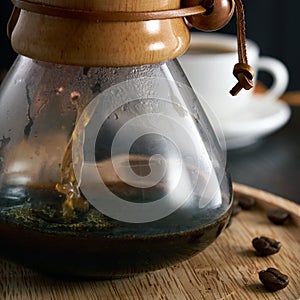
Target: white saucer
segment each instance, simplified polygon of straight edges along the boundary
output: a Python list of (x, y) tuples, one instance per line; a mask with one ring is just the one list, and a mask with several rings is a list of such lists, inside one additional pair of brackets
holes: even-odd
[(222, 127), (225, 138), (227, 149), (234, 149), (247, 146), (254, 143), (259, 139), (277, 130), (285, 124), (289, 120), (291, 113), (290, 107), (284, 102), (280, 100), (272, 101), (268, 101), (254, 98), (253, 101), (249, 102), (243, 110), (233, 117), (222, 122)]

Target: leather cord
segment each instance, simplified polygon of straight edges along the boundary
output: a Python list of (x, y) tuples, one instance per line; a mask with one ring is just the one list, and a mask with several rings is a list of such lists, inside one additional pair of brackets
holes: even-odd
[(238, 82), (235, 86), (231, 89), (230, 94), (234, 96), (238, 94), (242, 88), (248, 90), (252, 88), (254, 84), (253, 82), (254, 72), (253, 68), (248, 64), (246, 45), (245, 17), (243, 4), (241, 0), (233, 0), (235, 1), (237, 21), (237, 34), (238, 52), (238, 56), (239, 62), (234, 66), (233, 75), (237, 78)]

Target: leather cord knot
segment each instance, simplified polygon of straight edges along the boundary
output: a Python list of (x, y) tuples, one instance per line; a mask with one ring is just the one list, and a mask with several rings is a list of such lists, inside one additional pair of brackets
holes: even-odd
[(250, 90), (253, 86), (253, 82), (254, 72), (253, 68), (249, 65), (245, 63), (238, 63), (234, 66), (233, 75), (237, 78), (238, 82), (238, 83), (234, 86), (230, 92), (230, 94), (234, 96), (238, 94), (242, 88), (246, 90)]

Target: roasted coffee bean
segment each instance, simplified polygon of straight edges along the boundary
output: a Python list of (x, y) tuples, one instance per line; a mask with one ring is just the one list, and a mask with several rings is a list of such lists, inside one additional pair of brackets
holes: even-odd
[(252, 241), (252, 245), (261, 256), (265, 256), (272, 255), (278, 252), (280, 252), (279, 251), (281, 247), (281, 243), (273, 239), (266, 237), (263, 236), (255, 238)]
[(247, 196), (239, 194), (237, 194), (236, 193), (235, 198), (239, 206), (244, 210), (249, 210), (255, 205), (256, 201), (254, 198)]
[(267, 216), (269, 220), (273, 223), (277, 225), (280, 225), (287, 221), (289, 219), (290, 215), (287, 211), (279, 209), (274, 209), (276, 210), (271, 210), (267, 212)]
[(259, 272), (259, 278), (266, 288), (270, 291), (276, 291), (284, 288), (288, 285), (289, 281), (289, 277), (287, 275), (283, 274), (278, 270), (274, 268), (268, 268), (267, 270)]

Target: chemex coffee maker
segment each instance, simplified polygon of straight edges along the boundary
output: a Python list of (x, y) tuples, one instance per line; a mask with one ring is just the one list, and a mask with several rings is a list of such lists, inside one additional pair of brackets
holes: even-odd
[(247, 63), (242, 6), (241, 0), (148, 0), (91, 0), (87, 1), (13, 0), (14, 10), (8, 25), (8, 32), (14, 49), (19, 55), (1, 87), (0, 108), (0, 256), (38, 271), (59, 276), (94, 278), (115, 278), (161, 268), (184, 260), (204, 249), (215, 240), (226, 226), (231, 213), (232, 189), (226, 170), (225, 154), (197, 98), (176, 59), (189, 45), (189, 28), (193, 27), (208, 31), (216, 30), (228, 23), (236, 8), (238, 24), (239, 63), (233, 69), (238, 82), (230, 93), (235, 94), (242, 88), (249, 89), (252, 85), (253, 72)]

